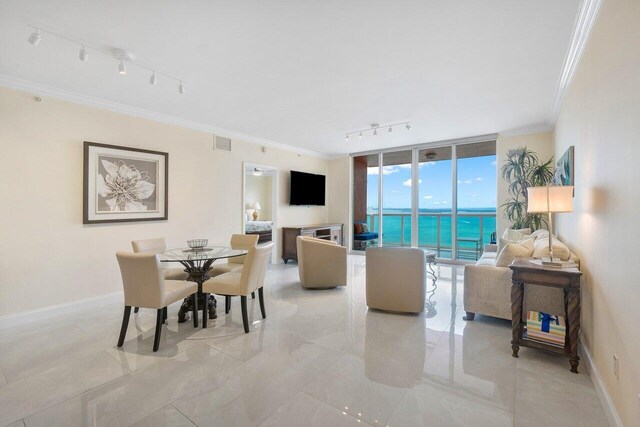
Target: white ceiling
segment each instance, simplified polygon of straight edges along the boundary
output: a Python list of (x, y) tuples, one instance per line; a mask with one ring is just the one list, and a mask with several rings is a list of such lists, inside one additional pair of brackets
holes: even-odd
[[(548, 124), (557, 84), (581, 0), (390, 0), (297, 0), (187, 1), (5, 0), (0, 3), (0, 74), (221, 128), (326, 154), (336, 154), (499, 132)], [(148, 84), (149, 72), (130, 67), (127, 76), (117, 74), (117, 61), (91, 53), (88, 63), (78, 61), (78, 46), (45, 35), (37, 48), (26, 43), (30, 23), (103, 48), (118, 47), (132, 52), (137, 60), (185, 79), (187, 95), (179, 96), (176, 83), (162, 78), (155, 87)], [(411, 120), (413, 128), (344, 142), (344, 133), (368, 127), (371, 122), (390, 123)]]

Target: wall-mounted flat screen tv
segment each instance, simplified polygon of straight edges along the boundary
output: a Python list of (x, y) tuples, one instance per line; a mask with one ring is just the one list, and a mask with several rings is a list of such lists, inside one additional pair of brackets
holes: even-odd
[(290, 188), (290, 205), (316, 205), (325, 206), (325, 193), (326, 179), (325, 175), (307, 173), (296, 171), (291, 171)]

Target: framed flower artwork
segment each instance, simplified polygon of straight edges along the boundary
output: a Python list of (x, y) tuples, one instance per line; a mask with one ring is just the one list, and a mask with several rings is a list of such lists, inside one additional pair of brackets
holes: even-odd
[(168, 220), (168, 153), (84, 141), (83, 205), (83, 224), (162, 220)]

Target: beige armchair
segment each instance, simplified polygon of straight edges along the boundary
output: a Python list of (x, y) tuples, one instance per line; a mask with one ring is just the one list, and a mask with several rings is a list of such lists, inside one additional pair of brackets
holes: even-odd
[[(215, 262), (209, 271), (209, 275), (212, 277), (231, 272), (241, 272), (246, 258), (246, 255), (228, 258), (225, 262), (215, 264)], [(259, 239), (259, 235), (232, 234), (230, 245), (232, 249), (241, 250), (246, 250), (257, 245)], [(225, 314), (229, 313), (231, 305), (231, 297), (225, 297)], [(252, 292), (252, 299), (255, 299), (255, 292)]]
[[(247, 296), (257, 290), (259, 295), (259, 300), (262, 317), (266, 318), (264, 302), (263, 287), (264, 282), (269, 259), (274, 244), (272, 242), (267, 244), (249, 248), (246, 257), (244, 266), (242, 270), (233, 272), (225, 273), (205, 281), (202, 286), (202, 291), (204, 294), (206, 302), (209, 294), (217, 294), (227, 297), (240, 296), (241, 300), (242, 316), (245, 333), (249, 333), (249, 328), (247, 306)], [(203, 316), (208, 316), (208, 307), (206, 303), (203, 309)]]
[(296, 239), (299, 275), (302, 287), (307, 288), (334, 288), (338, 286), (346, 286), (347, 282), (347, 248), (340, 246), (335, 242), (306, 236), (298, 236)]
[(423, 250), (415, 248), (369, 247), (366, 251), (366, 302), (368, 307), (387, 311), (416, 313), (420, 313), (424, 310), (425, 302), (426, 271), (425, 254)]
[(157, 310), (157, 317), (153, 350), (158, 351), (162, 325), (166, 319), (166, 307), (171, 304), (193, 295), (194, 299), (194, 327), (197, 321), (197, 284), (192, 282), (173, 280), (165, 280), (158, 255), (150, 253), (138, 253), (118, 252), (116, 256), (120, 267), (123, 284), (125, 309), (118, 343), (118, 347), (122, 347), (126, 334), (132, 306), (155, 309)]

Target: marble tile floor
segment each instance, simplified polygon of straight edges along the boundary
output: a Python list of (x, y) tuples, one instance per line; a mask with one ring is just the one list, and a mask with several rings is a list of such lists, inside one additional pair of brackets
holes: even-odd
[(177, 323), (178, 303), (169, 308), (169, 322), (164, 328), (159, 352), (152, 353), (155, 312), (143, 309), (131, 320), (125, 345), (119, 350), (116, 346), (123, 306), (115, 303), (74, 314), (0, 330), (0, 426), (320, 426), (541, 426), (607, 426), (606, 418), (584, 364), (579, 375), (571, 374), (566, 359), (522, 348), (519, 359), (511, 358), (510, 322), (476, 315), (475, 322), (463, 321), (463, 267), (438, 265), (438, 280), (430, 310), (418, 316), (369, 311), (365, 304), (364, 257), (356, 255), (349, 257), (349, 286), (331, 290), (302, 290), (298, 281), (296, 264), (271, 266), (265, 287), (267, 320), (261, 318), (257, 300), (250, 302), (251, 333), (243, 333), (239, 301), (234, 299), (230, 316), (223, 313), (205, 329)]

